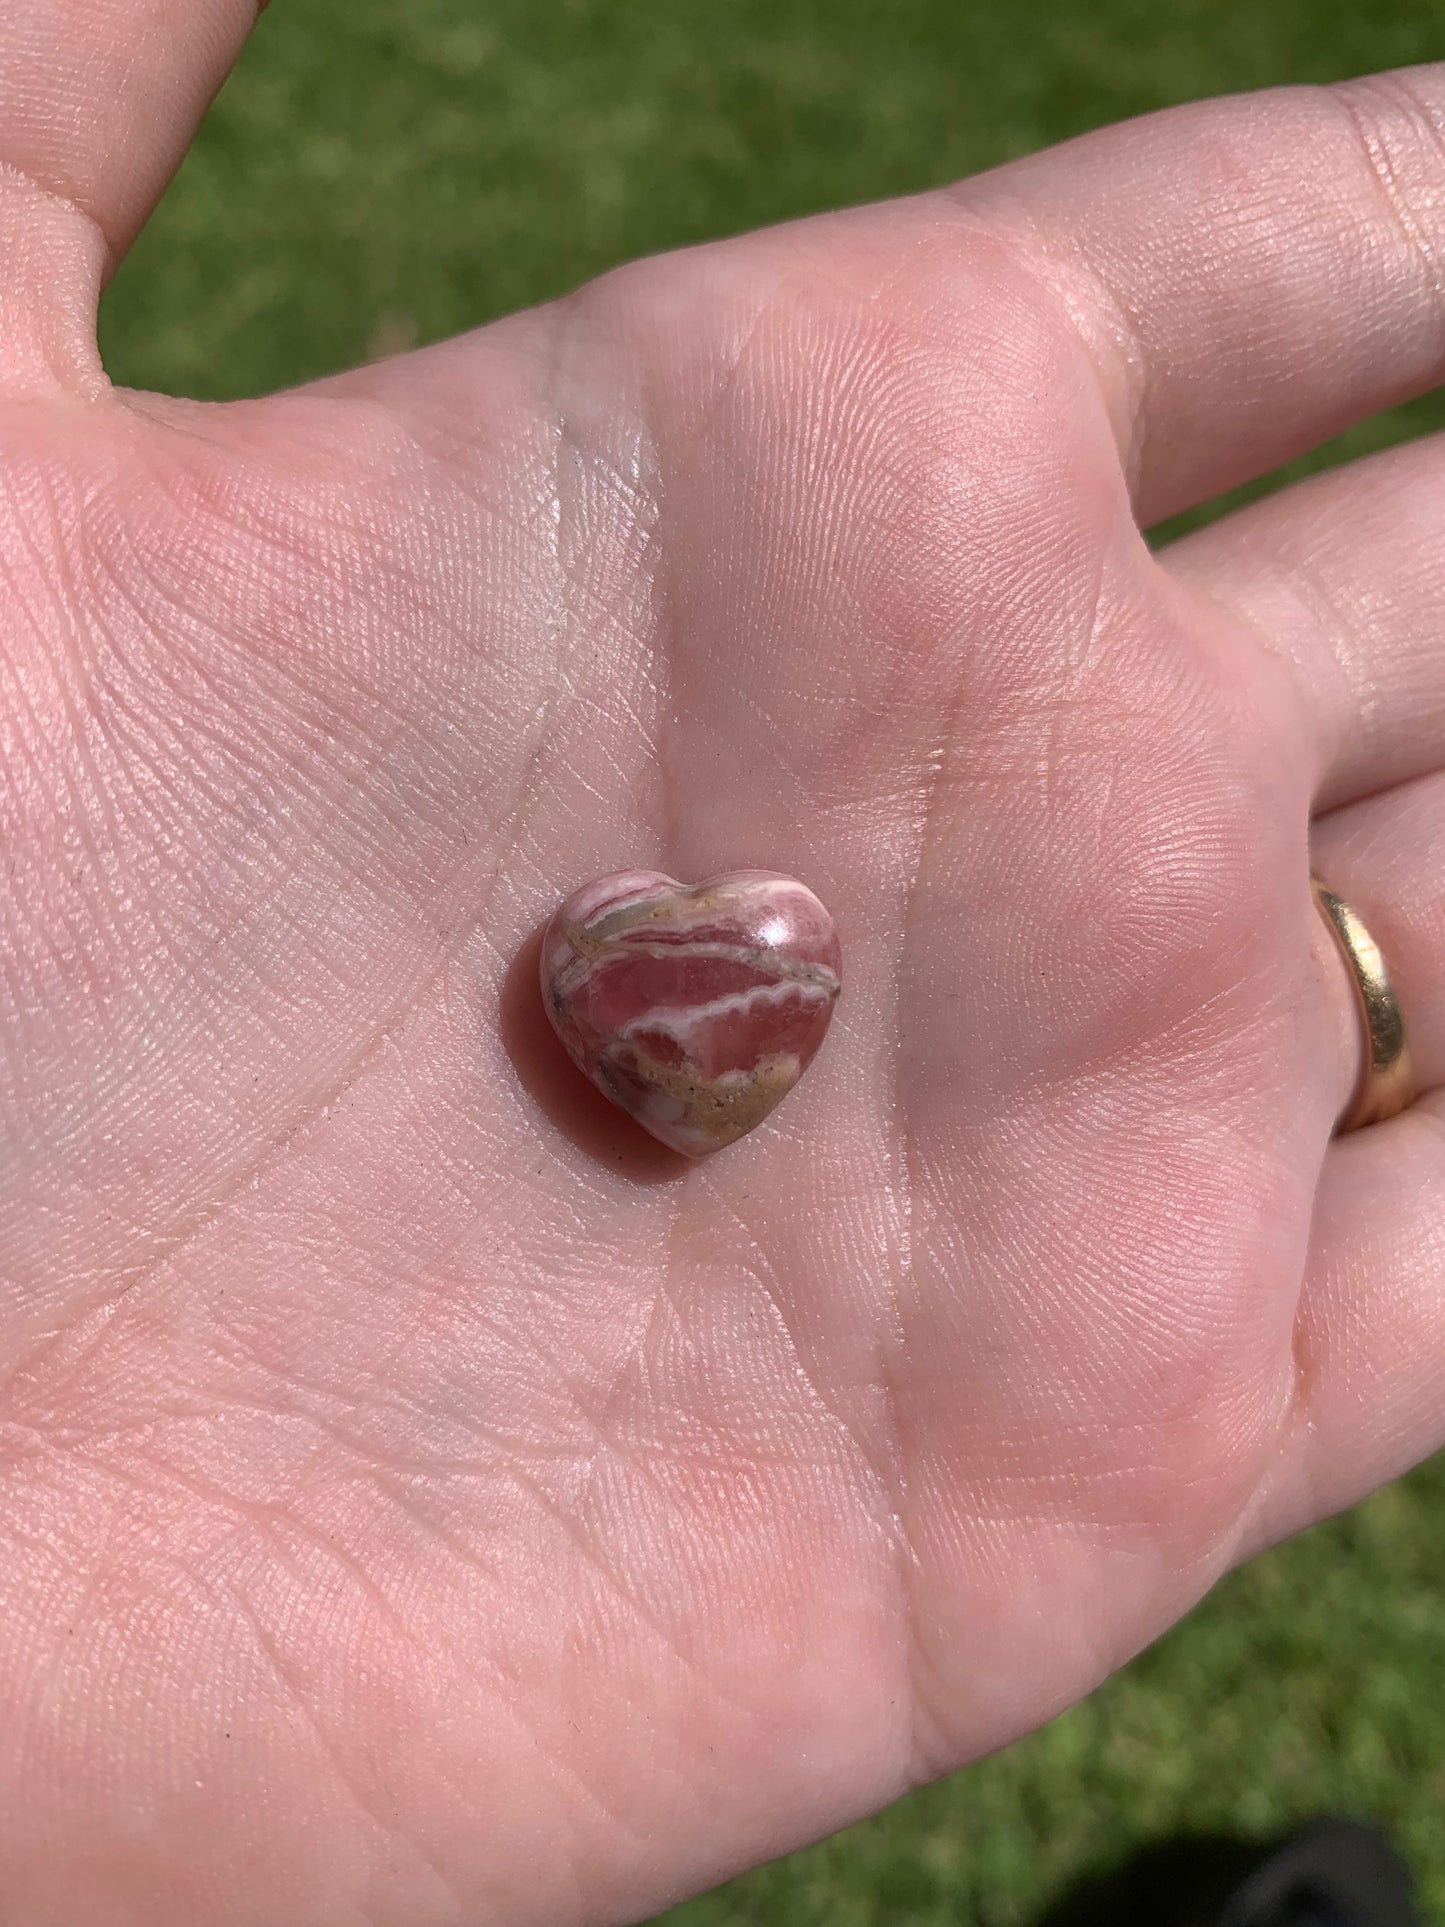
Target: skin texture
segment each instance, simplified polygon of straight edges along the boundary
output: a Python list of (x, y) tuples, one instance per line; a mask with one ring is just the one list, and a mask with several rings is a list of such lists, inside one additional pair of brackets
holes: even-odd
[[(1445, 1362), (1445, 525), (1440, 448), (1425, 443), (1308, 484), (1152, 558), (1138, 531), (1440, 378), (1445, 78), (1434, 70), (1180, 109), (910, 204), (856, 211), (625, 269), (548, 310), (275, 400), (215, 409), (108, 391), (94, 355), (93, 303), (252, 21), (244, 0), (13, 0), (0, 19), (0, 1129), (0, 1884), (7, 1927), (466, 1927), (629, 1919), (829, 1830), (1050, 1717), (1181, 1614), (1231, 1562), (1351, 1501), (1440, 1443)], [(534, 932), (576, 883), (632, 865), (685, 877), (756, 865), (808, 877), (844, 931), (849, 982), (824, 1054), (767, 1129), (696, 1167), (627, 1139), (545, 1029)], [(1310, 903), (1310, 856), (1371, 925), (1395, 966), (1427, 1095), (1402, 1119), (1332, 1144), (1359, 1055), (1346, 986)]]

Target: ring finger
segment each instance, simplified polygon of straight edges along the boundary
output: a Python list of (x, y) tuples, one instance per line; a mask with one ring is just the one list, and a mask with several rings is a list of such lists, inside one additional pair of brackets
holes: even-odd
[[(1358, 914), (1385, 958), (1404, 1015), (1419, 1098), (1402, 1116), (1349, 1134), (1331, 1146), (1322, 1176), (1295, 1336), (1296, 1393), (1274, 1473), (1266, 1483), (1246, 1550), (1351, 1502), (1440, 1445), (1445, 1426), (1445, 968), (1445, 515), (1445, 438), (1435, 437), (1321, 476), (1229, 517), (1161, 554), (1162, 565), (1236, 614), (1291, 679), (1315, 766), (1316, 815), (1311, 832), (1311, 865)], [(1337, 1097), (1343, 1107), (1361, 1062), (1365, 1038), (1345, 967), (1300, 880), (1300, 914), (1311, 914), (1337, 1045)]]
[[(1445, 1436), (1445, 1125), (1445, 772), (1439, 772), (1329, 812), (1313, 825), (1313, 867), (1357, 913), (1384, 957), (1405, 1021), (1417, 1098), (1400, 1116), (1346, 1134), (1329, 1147), (1316, 1199), (1309, 1257), (1294, 1332), (1294, 1398), (1245, 1551), (1353, 1502), (1435, 1450)], [(1322, 958), (1333, 993), (1343, 1101), (1359, 1070), (1365, 1039), (1342, 959), (1331, 953)]]
[(1415, 1088), (1424, 1091), (1445, 1087), (1445, 772), (1439, 772), (1330, 812), (1316, 820), (1312, 838), (1313, 867), (1359, 915), (1384, 957), (1406, 1022)]

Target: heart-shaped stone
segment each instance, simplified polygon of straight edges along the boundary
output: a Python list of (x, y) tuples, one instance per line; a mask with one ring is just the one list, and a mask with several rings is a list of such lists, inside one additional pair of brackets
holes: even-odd
[(548, 926), (542, 947), (541, 982), (548, 1015), (572, 1058), (605, 1094), (667, 1146), (697, 1158), (733, 1142), (757, 1126), (796, 1083), (825, 1036), (840, 987), (840, 950), (832, 919), (820, 900), (797, 879), (750, 869), (721, 875), (691, 888), (655, 871), (624, 871), (584, 885), (565, 900)]

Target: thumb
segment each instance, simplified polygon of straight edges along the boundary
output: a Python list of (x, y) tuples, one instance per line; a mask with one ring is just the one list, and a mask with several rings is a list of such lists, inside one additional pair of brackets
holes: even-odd
[(180, 161), (209, 102), (233, 63), (258, 13), (257, 0), (10, 0), (0, 11), (0, 394), (98, 386), (101, 380), (94, 335), (95, 310), (101, 285), (128, 248)]

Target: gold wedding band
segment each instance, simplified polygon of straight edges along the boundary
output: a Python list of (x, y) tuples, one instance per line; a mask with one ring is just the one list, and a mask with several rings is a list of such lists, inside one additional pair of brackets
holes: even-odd
[(1336, 1129), (1346, 1133), (1396, 1115), (1413, 1100), (1410, 1059), (1402, 1014), (1380, 950), (1359, 917), (1318, 875), (1311, 877), (1315, 899), (1348, 968), (1363, 1026), (1365, 1047), (1359, 1081)]

